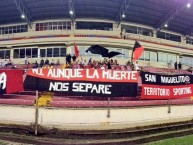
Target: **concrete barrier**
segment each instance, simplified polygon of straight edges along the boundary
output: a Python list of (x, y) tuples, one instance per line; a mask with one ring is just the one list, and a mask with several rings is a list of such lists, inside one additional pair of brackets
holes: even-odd
[[(46, 128), (50, 129), (55, 128), (65, 130), (96, 130), (119, 129), (123, 129), (133, 127), (161, 124), (166, 123), (170, 123), (184, 121), (189, 121), (193, 119), (193, 105), (181, 105), (177, 106), (171, 106), (170, 114), (168, 111), (168, 106), (139, 107), (125, 108), (110, 108), (110, 117), (107, 116), (108, 112), (106, 108), (100, 109), (101, 108), (83, 109), (85, 108), (78, 109), (56, 108), (39, 108), (39, 115), (38, 122), (40, 126)], [(35, 108), (31, 106), (26, 107), (20, 106), (8, 106), (2, 105), (0, 108), (0, 123), (6, 124), (29, 125), (34, 124), (35, 120)]]

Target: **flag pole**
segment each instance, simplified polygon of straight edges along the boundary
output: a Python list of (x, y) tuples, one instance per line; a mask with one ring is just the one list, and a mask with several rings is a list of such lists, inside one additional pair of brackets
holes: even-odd
[(39, 114), (38, 101), (39, 95), (38, 94), (38, 90), (36, 90), (36, 97), (35, 110), (35, 134), (37, 137), (38, 133), (38, 118)]
[(134, 52), (132, 48), (132, 52), (131, 61), (131, 66), (133, 63), (133, 52)]
[[(132, 50), (131, 62), (131, 66), (133, 63), (133, 57), (135, 44), (134, 45), (134, 46)], [(136, 41), (135, 42), (136, 44)]]

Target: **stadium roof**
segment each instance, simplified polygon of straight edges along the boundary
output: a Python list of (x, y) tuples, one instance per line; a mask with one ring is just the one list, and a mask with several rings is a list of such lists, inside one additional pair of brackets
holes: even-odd
[[(122, 21), (136, 23), (151, 26), (159, 30), (163, 28), (168, 30), (183, 34), (189, 33), (193, 28), (193, 4), (188, 8), (187, 4), (192, 0), (0, 0), (0, 25), (14, 23), (18, 23), (27, 21), (29, 23), (38, 20), (52, 19), (67, 18), (72, 18), (76, 20), (78, 18), (86, 18), (107, 19), (117, 21), (118, 25)], [(20, 18), (22, 13), (26, 14), (25, 15), (25, 19)], [(71, 9), (74, 13), (72, 14), (68, 13)], [(163, 27), (166, 23), (168, 26), (167, 28)]]

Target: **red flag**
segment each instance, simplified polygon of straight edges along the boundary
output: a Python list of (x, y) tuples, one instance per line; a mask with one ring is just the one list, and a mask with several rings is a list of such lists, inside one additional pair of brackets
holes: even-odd
[(79, 56), (79, 51), (78, 47), (74, 42), (74, 50), (76, 58), (80, 57)]
[(144, 46), (143, 48), (136, 40), (134, 47), (133, 48), (133, 53), (134, 57), (133, 58), (133, 62), (137, 60), (142, 54), (144, 50)]

